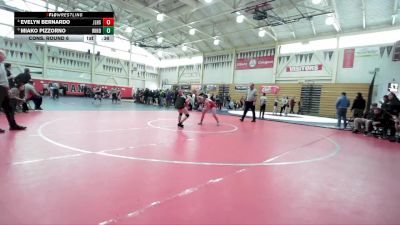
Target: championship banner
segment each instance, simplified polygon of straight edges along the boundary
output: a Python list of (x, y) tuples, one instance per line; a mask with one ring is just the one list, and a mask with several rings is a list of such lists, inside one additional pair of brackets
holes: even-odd
[(277, 94), (279, 92), (280, 88), (279, 86), (268, 86), (263, 85), (259, 87), (261, 88), (260, 89), (261, 93), (270, 94)]
[(290, 66), (286, 67), (286, 72), (305, 72), (314, 71), (318, 71), (322, 70), (323, 65), (322, 64), (319, 64), (315, 65), (311, 65), (295, 66)]
[(355, 49), (344, 49), (343, 67), (344, 68), (353, 68), (354, 64)]
[(199, 83), (198, 85), (194, 84), (192, 85), (191, 86), (191, 90), (198, 91), (202, 90), (201, 89), (201, 85)]
[(245, 70), (252, 69), (269, 68), (273, 68), (274, 62), (274, 56), (259, 56), (261, 57), (245, 58), (238, 58), (236, 61), (236, 70)]
[(236, 91), (245, 92), (247, 91), (249, 87), (244, 85), (235, 85), (235, 89)]
[(388, 86), (388, 90), (389, 92), (393, 92), (398, 93), (399, 84), (397, 83), (389, 83)]
[(364, 47), (362, 48), (356, 48), (355, 51), (355, 56), (358, 57), (363, 57), (374, 56), (379, 55), (380, 49), (379, 51), (379, 47)]
[(180, 85), (180, 89), (185, 90), (190, 90), (191, 89), (191, 85)]
[(217, 91), (217, 85), (207, 85), (206, 88), (207, 93), (208, 92), (213, 91)]
[(164, 84), (162, 87), (163, 90), (168, 90), (166, 89), (172, 90), (172, 85), (168, 85)]

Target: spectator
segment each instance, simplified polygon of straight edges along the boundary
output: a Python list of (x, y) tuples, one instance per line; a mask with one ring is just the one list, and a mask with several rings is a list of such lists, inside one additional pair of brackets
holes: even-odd
[[(1, 106), (8, 121), (10, 128), (10, 130), (24, 130), (27, 128), (26, 127), (18, 125), (15, 120), (14, 116), (14, 112), (10, 104), (10, 99), (8, 91), (9, 87), (9, 83), (7, 77), (7, 73), (5, 67), (6, 66), (2, 63), (6, 60), (6, 55), (4, 51), (0, 49), (0, 106)], [(1, 129), (0, 128), (0, 133), (4, 133), (5, 131)]]
[(275, 97), (274, 104), (273, 115), (277, 115), (279, 102), (278, 97)]
[(20, 93), (24, 91), (24, 84), (18, 84), (18, 85), (14, 87), (9, 90), (10, 102), (11, 107), (13, 111), (14, 112), (15, 112), (17, 107), (20, 102), (25, 102), (25, 100), (21, 98), (20, 97)]
[(282, 104), (280, 112), (280, 117), (282, 114), (283, 111), (284, 113), (284, 115), (287, 116), (287, 109), (289, 102), (287, 95), (286, 97), (282, 98)]
[(7, 74), (8, 81), (9, 83), (9, 87), (11, 88), (15, 87), (16, 83), (15, 84), (15, 79), (11, 72), (11, 65), (10, 63), (6, 63), (4, 64)]
[(364, 98), (363, 98), (361, 93), (357, 93), (357, 95), (353, 102), (351, 109), (352, 112), (353, 110), (353, 118), (361, 118), (366, 107), (366, 102)]
[(29, 68), (25, 68), (23, 73), (21, 73), (15, 77), (15, 83), (17, 84), (21, 83), (23, 84), (27, 84), (31, 79), (30, 70)]
[(30, 83), (25, 84), (25, 95), (24, 100), (25, 98), (25, 103), (23, 103), (23, 109), (24, 111), (28, 111), (29, 110), (27, 104), (27, 102), (32, 100), (33, 101), (35, 106), (35, 110), (42, 110), (41, 106), (42, 102), (42, 98), (36, 90), (32, 82)]
[(300, 99), (298, 103), (298, 110), (297, 114), (302, 114), (301, 105), (302, 105), (302, 101), (303, 101), (301, 97), (300, 98)]
[(365, 134), (370, 132), (372, 127), (371, 126), (373, 121), (374, 115), (374, 111), (377, 107), (377, 103), (373, 103), (370, 110), (365, 112), (363, 116), (363, 118), (356, 118), (354, 119), (354, 123), (355, 129), (354, 127), (353, 133), (358, 133), (361, 131), (361, 127), (364, 126), (364, 132)]
[(262, 119), (260, 118), (264, 119), (265, 110), (267, 102), (267, 100), (266, 93), (262, 93), (264, 94), (260, 97), (260, 109), (259, 118)]
[(339, 97), (338, 98), (336, 102), (337, 118), (338, 119), (337, 126), (338, 129), (341, 129), (341, 121), (343, 118), (344, 125), (344, 129), (346, 129), (347, 125), (347, 120), (346, 116), (347, 112), (347, 109), (350, 105), (350, 103), (347, 97), (345, 92), (342, 92), (341, 96)]
[(290, 100), (289, 104), (290, 108), (290, 112), (288, 113), (294, 113), (294, 108), (296, 103), (295, 98), (296, 97), (292, 97)]

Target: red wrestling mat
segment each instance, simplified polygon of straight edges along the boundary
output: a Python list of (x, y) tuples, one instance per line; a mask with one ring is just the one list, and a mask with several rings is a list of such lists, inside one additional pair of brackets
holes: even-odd
[[(400, 153), (398, 144), (336, 130), (265, 121), (250, 122), (249, 118), (243, 123), (236, 117), (218, 115), (222, 124), (218, 127), (211, 115), (207, 113), (203, 126), (198, 126), (200, 113), (192, 113), (183, 130), (177, 128), (177, 113), (156, 111), (110, 112), (43, 112), (16, 115), (18, 122), (29, 127), (26, 131), (0, 133), (0, 224), (219, 224), (389, 224), (395, 224), (400, 222), (399, 207), (400, 184), (397, 178), (400, 167)], [(6, 127), (4, 116), (0, 116), (0, 127)]]

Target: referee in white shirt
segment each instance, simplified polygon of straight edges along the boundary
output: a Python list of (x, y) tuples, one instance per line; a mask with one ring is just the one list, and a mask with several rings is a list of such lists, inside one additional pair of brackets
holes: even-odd
[(250, 87), (247, 92), (247, 96), (246, 96), (244, 113), (241, 119), (239, 120), (243, 121), (249, 109), (251, 109), (252, 110), (253, 118), (252, 122), (256, 122), (255, 110), (255, 106), (257, 98), (257, 91), (258, 90), (254, 89), (254, 83), (252, 83), (251, 82)]
[[(6, 58), (5, 52), (2, 50), (0, 50), (0, 107), (2, 107), (5, 115), (6, 115), (10, 128), (10, 130), (22, 130), (26, 129), (26, 127), (20, 126), (15, 122), (14, 116), (14, 112), (10, 104), (10, 100), (8, 90), (9, 92), (9, 84), (6, 71), (5, 68), (4, 62)], [(0, 128), (0, 133), (4, 133), (5, 131), (1, 129)]]

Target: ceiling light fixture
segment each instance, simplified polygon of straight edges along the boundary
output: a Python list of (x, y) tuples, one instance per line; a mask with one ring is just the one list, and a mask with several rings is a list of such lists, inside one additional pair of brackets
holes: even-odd
[(130, 33), (134, 30), (130, 27), (127, 27), (125, 30), (126, 32)]
[(333, 15), (331, 14), (330, 14), (326, 17), (325, 22), (325, 24), (328, 25), (333, 25), (335, 23), (335, 19)]
[(242, 23), (244, 20), (245, 16), (243, 15), (238, 15), (236, 18), (236, 22), (238, 23)]
[(163, 42), (163, 38), (162, 37), (158, 37), (157, 39), (157, 43), (160, 44)]
[(219, 39), (215, 39), (213, 43), (213, 44), (217, 46), (218, 44), (219, 46), (220, 40)]
[(195, 35), (196, 31), (194, 28), (191, 28), (189, 31), (190, 36), (191, 35)]
[(322, 0), (312, 0), (312, 4), (317, 5), (321, 4)]
[(260, 30), (258, 33), (259, 38), (260, 37), (264, 37), (266, 33), (266, 31), (264, 30)]
[(164, 14), (160, 13), (158, 14), (157, 15), (157, 21), (161, 21), (160, 22), (164, 20)]

